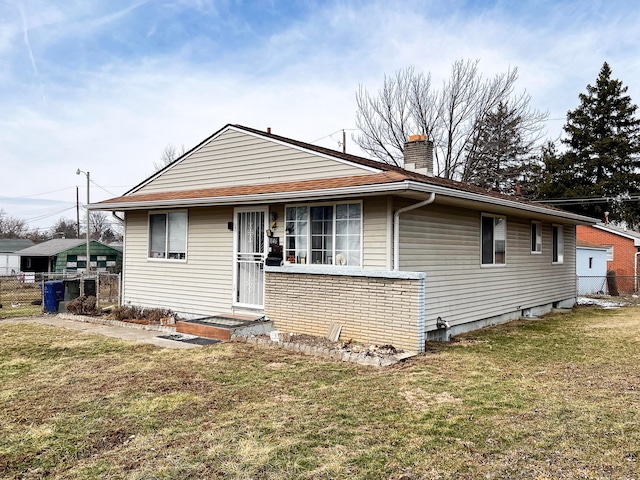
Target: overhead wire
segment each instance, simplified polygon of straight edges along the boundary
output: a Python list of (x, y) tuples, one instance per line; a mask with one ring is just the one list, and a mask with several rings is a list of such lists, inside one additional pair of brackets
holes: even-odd
[(327, 138), (331, 137), (331, 136), (344, 131), (355, 131), (359, 129), (353, 128), (346, 128), (344, 129), (340, 129), (336, 131), (324, 136), (310, 142), (308, 143), (314, 143), (324, 139)]
[(537, 200), (538, 203), (552, 204), (557, 205), (571, 205), (595, 203), (606, 203), (612, 200), (621, 202), (638, 201), (640, 200), (640, 194), (635, 194), (620, 198), (608, 196), (600, 196), (576, 198), (551, 199), (545, 200)]
[(32, 194), (28, 195), (13, 197), (6, 197), (4, 198), (15, 199), (19, 199), (30, 198), (48, 194), (53, 193), (55, 193), (75, 188), (75, 185), (73, 186), (66, 187), (59, 189), (45, 192)]

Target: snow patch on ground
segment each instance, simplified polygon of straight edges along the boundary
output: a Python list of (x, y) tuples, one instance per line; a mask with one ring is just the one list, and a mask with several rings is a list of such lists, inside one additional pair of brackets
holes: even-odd
[(606, 309), (610, 309), (619, 308), (630, 304), (626, 302), (613, 301), (608, 299), (599, 298), (579, 297), (577, 301), (578, 305), (587, 306), (597, 306)]

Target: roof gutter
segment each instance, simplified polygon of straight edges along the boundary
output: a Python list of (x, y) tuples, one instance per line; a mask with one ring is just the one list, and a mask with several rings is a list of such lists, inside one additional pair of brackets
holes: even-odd
[(394, 213), (394, 221), (393, 258), (393, 271), (399, 271), (399, 251), (400, 253), (399, 245), (400, 233), (399, 235), (400, 217), (401, 214), (409, 211), (423, 207), (434, 202), (436, 197), (435, 193), (431, 192), (429, 198), (421, 202), (401, 208)]
[(261, 203), (284, 203), (292, 201), (299, 201), (323, 199), (330, 197), (339, 197), (371, 195), (409, 191), (424, 193), (434, 193), (441, 196), (454, 198), (520, 210), (543, 215), (549, 215), (580, 223), (592, 225), (598, 222), (596, 219), (564, 211), (551, 209), (545, 206), (514, 201), (509, 199), (489, 196), (483, 194), (454, 189), (433, 184), (428, 184), (413, 180), (405, 180), (388, 183), (291, 192), (280, 192), (214, 197), (122, 202), (102, 202), (88, 205), (89, 210), (113, 210), (121, 211), (141, 209), (154, 209), (188, 207), (241, 205)]
[(480, 202), (482, 203), (510, 208), (515, 208), (521, 210), (544, 215), (549, 215), (587, 224), (593, 224), (598, 222), (599, 220), (589, 217), (560, 210), (553, 210), (541, 205), (524, 203), (502, 198), (488, 196), (483, 194), (476, 193), (453, 189), (436, 185), (430, 185), (419, 182), (410, 180), (406, 181), (410, 186), (408, 189), (428, 193), (432, 192), (442, 196), (447, 196), (460, 199)]
[(89, 210), (115, 210), (120, 211), (146, 209), (158, 209), (172, 207), (222, 206), (263, 203), (285, 203), (290, 201), (324, 199), (328, 197), (338, 197), (372, 195), (383, 193), (390, 193), (409, 190), (406, 181), (383, 184), (366, 185), (292, 192), (279, 192), (206, 198), (192, 198), (188, 199), (117, 202), (109, 203), (108, 201), (89, 205)]

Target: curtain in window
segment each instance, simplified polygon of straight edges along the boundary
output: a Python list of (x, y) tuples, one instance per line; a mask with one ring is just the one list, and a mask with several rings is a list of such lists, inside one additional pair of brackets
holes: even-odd
[(336, 206), (336, 264), (341, 265), (360, 266), (361, 246), (361, 204), (341, 204)]
[(493, 264), (493, 237), (493, 217), (486, 217), (482, 216), (482, 233), (481, 231), (482, 239), (482, 264)]
[(169, 234), (168, 251), (168, 258), (181, 259), (185, 259), (186, 249), (186, 240), (187, 220), (187, 216), (186, 212), (173, 212), (168, 215), (168, 230)]
[(494, 217), (494, 235), (495, 249), (494, 264), (504, 264), (506, 259), (505, 255), (506, 253), (506, 222), (505, 218), (501, 217)]
[(154, 214), (150, 216), (150, 247), (149, 258), (166, 258), (166, 254), (165, 250), (166, 246), (166, 214)]
[(286, 208), (286, 262), (291, 263), (307, 263), (308, 260), (315, 264), (360, 266), (360, 262), (362, 247), (362, 208), (360, 203), (352, 204), (318, 205)]

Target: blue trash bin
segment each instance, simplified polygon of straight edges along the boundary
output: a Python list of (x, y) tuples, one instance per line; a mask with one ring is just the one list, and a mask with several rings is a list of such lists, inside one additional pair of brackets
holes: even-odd
[(56, 313), (58, 309), (59, 302), (64, 299), (64, 285), (63, 281), (49, 281), (44, 283), (44, 290), (43, 297), (44, 311), (48, 313)]

